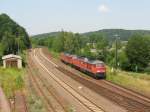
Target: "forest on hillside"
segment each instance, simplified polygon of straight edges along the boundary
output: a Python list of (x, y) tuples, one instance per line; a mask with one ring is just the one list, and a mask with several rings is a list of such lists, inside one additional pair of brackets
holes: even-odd
[(11, 54), (17, 54), (22, 53), (24, 49), (30, 48), (31, 45), (29, 37), (27, 33), (24, 28), (19, 25), (14, 21), (7, 15), (5, 14), (1, 14), (0, 17), (0, 57), (4, 56), (2, 55)]
[(43, 38), (41, 34), (40, 37), (36, 38), (32, 38), (32, 41), (33, 45), (40, 46), (47, 46), (51, 50), (58, 53), (62, 52), (66, 52), (71, 54), (75, 54), (79, 56), (82, 56), (87, 57), (90, 59), (96, 59), (104, 61), (108, 66), (119, 68), (123, 70), (138, 72), (150, 72), (150, 35), (146, 34), (136, 33), (130, 36), (126, 42), (122, 40), (118, 37), (114, 37), (114, 40), (110, 40), (105, 34), (101, 33), (93, 33), (85, 35), (76, 33), (62, 31), (57, 34), (46, 37)]
[[(82, 33), (80, 35), (87, 37), (95, 35), (99, 36), (100, 35), (105, 35), (105, 36), (108, 40), (113, 41), (115, 39), (115, 35), (117, 34), (119, 39), (123, 41), (127, 41), (130, 37), (136, 34), (145, 35), (150, 35), (150, 31), (148, 30), (132, 30), (116, 29), (104, 29), (102, 30), (90, 32)], [(58, 31), (60, 32), (55, 32), (40, 34), (32, 36), (34, 38), (45, 38), (53, 36), (56, 36), (60, 34), (62, 32)]]

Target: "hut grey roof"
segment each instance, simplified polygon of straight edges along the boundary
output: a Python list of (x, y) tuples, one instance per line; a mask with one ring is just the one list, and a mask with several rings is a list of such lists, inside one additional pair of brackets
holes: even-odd
[(8, 59), (14, 58), (18, 59), (22, 59), (21, 56), (12, 54), (8, 54), (10, 55), (6, 55), (2, 57), (3, 60)]

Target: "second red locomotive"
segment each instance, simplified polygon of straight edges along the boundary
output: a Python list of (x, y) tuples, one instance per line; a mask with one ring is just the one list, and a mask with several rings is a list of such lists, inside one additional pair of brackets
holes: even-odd
[(61, 53), (61, 61), (62, 61), (64, 62), (72, 65), (78, 69), (80, 69), (80, 70), (85, 72), (89, 74), (93, 77), (98, 79), (101, 78), (106, 78), (106, 68), (104, 62), (97, 60), (90, 60), (87, 58), (83, 57), (79, 57), (75, 55), (71, 55), (67, 53)]

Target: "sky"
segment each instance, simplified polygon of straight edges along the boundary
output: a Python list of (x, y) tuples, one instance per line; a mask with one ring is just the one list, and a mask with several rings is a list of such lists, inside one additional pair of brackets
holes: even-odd
[(66, 31), (78, 32), (80, 33), (99, 30), (104, 29), (112, 29), (110, 28), (117, 29), (130, 29), (132, 30), (137, 29), (141, 29), (150, 30), (150, 0), (0, 0), (0, 14), (5, 13), (9, 15), (12, 19), (25, 28), (30, 35), (32, 35), (50, 32), (61, 31), (62, 29)]

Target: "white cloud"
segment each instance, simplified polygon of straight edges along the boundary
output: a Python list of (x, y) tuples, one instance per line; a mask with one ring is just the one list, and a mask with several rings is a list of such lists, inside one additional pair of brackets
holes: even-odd
[(108, 6), (104, 4), (102, 4), (98, 7), (98, 11), (101, 13), (108, 13), (110, 10)]

